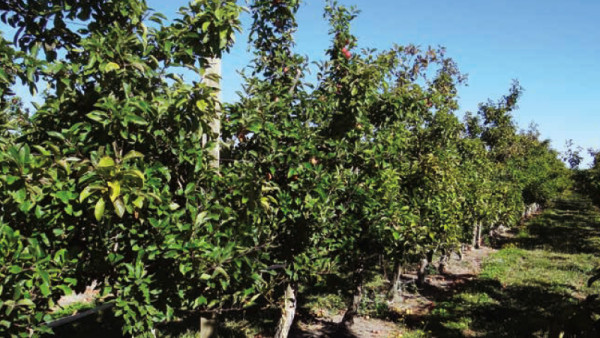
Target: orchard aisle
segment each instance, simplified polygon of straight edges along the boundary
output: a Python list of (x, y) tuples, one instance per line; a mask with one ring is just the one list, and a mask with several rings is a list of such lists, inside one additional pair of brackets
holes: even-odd
[[(355, 319), (354, 325), (350, 328), (346, 328), (340, 325), (344, 312), (329, 316), (323, 314), (329, 311), (321, 310), (319, 318), (309, 318), (299, 323), (298, 329), (292, 332), (291, 337), (297, 338), (322, 337), (403, 337), (420, 336), (426, 332), (413, 329), (419, 325), (424, 326), (423, 318), (429, 316), (436, 307), (436, 301), (448, 293), (452, 293), (462, 285), (477, 278), (481, 270), (482, 262), (497, 250), (487, 247), (465, 251), (462, 261), (454, 254), (447, 265), (447, 273), (443, 275), (437, 274), (429, 275), (426, 279), (427, 285), (421, 290), (420, 294), (408, 293), (404, 295), (405, 299), (402, 303), (388, 302), (387, 318), (383, 319), (371, 317), (367, 315)], [(405, 280), (416, 279), (416, 271), (414, 274), (408, 273), (403, 276)]]
[[(434, 274), (427, 277), (427, 284), (416, 293), (407, 295), (401, 304), (387, 303), (388, 309), (380, 319), (362, 315), (350, 329), (340, 328), (341, 314), (311, 318), (303, 318), (293, 337), (511, 337), (519, 336), (540, 337), (553, 337), (575, 335), (579, 337), (598, 337), (593, 319), (600, 311), (600, 303), (588, 296), (600, 293), (600, 282), (588, 287), (586, 283), (600, 263), (600, 212), (584, 199), (573, 197), (561, 201), (521, 226), (496, 239), (492, 245), (498, 249), (488, 247), (467, 251), (461, 261), (454, 255), (450, 261), (445, 275)], [(407, 273), (406, 279), (414, 277)]]

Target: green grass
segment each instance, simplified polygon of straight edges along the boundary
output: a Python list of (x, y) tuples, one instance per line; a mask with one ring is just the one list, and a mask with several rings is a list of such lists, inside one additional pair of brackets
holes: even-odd
[(600, 302), (586, 297), (600, 293), (600, 281), (588, 288), (587, 282), (600, 263), (600, 214), (588, 201), (572, 199), (558, 202), (553, 209), (547, 211), (515, 230), (512, 238), (499, 243), (500, 249), (485, 260), (480, 274), (477, 278), (465, 281), (453, 290), (434, 292), (432, 298), (436, 303), (435, 309), (428, 315), (412, 319), (418, 332), (430, 332), (427, 336), (444, 337), (462, 337), (466, 336), (501, 337), (595, 337), (600, 336), (593, 326), (600, 312)]
[(596, 284), (589, 288), (586, 284), (594, 269), (600, 265), (600, 258), (591, 254), (571, 254), (557, 253), (545, 250), (528, 250), (517, 248), (508, 248), (499, 251), (491, 255), (484, 263), (480, 278), (485, 278), (497, 280), (503, 285), (543, 287), (548, 291), (563, 294), (582, 299), (591, 294), (600, 293), (600, 284)]
[(468, 282), (439, 303), (427, 319), (435, 336), (546, 336), (558, 332), (587, 332), (592, 330), (592, 321), (577, 319), (583, 315), (592, 315), (585, 313), (584, 299), (589, 295), (600, 293), (600, 285), (587, 286), (587, 281), (593, 269), (600, 263), (600, 259), (590, 254), (565, 254), (539, 250), (528, 250), (517, 248), (507, 248), (494, 253), (484, 262), (482, 271), (478, 279)]
[(338, 293), (336, 294), (332, 293), (324, 294), (319, 293), (307, 296), (305, 301), (302, 305), (303, 308), (308, 314), (318, 318), (332, 316), (340, 312), (345, 310), (347, 307), (346, 300), (343, 296)]

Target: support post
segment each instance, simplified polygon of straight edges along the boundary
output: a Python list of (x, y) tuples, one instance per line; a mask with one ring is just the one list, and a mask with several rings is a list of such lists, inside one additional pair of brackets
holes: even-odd
[[(210, 123), (211, 130), (216, 138), (213, 149), (210, 152), (212, 158), (210, 166), (218, 170), (220, 159), (220, 150), (219, 143), (221, 124), (220, 125), (221, 111), (221, 86), (220, 82), (221, 76), (221, 58), (209, 58), (208, 60), (209, 64), (202, 79), (202, 83), (215, 89), (215, 99), (216, 103), (215, 108), (215, 117)], [(204, 317), (200, 317), (200, 334), (202, 338), (208, 338), (214, 336), (214, 332), (216, 327), (216, 320)], [(205, 133), (202, 137), (202, 142), (204, 146), (207, 142), (207, 136)]]
[[(211, 167), (218, 168), (220, 160), (220, 151), (219, 142), (221, 126), (220, 117), (221, 119), (221, 85), (220, 81), (221, 77), (221, 58), (210, 58), (208, 60), (209, 64), (202, 79), (202, 83), (216, 90), (216, 96), (215, 117), (210, 124), (211, 130), (217, 137), (214, 148), (210, 152), (213, 159), (211, 162)], [(207, 139), (205, 134), (203, 137), (203, 144), (206, 144)]]
[(295, 316), (296, 308), (296, 299), (295, 295), (294, 290), (290, 284), (288, 284), (284, 296), (284, 304), (282, 310), (281, 317), (274, 338), (287, 338), (289, 334)]

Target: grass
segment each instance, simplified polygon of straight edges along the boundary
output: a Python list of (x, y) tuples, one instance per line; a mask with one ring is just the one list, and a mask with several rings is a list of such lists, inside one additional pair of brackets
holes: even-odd
[(306, 301), (302, 305), (303, 308), (308, 314), (317, 318), (329, 317), (344, 311), (347, 307), (346, 301), (344, 297), (338, 293), (330, 293), (326, 294), (313, 294), (306, 297)]
[(526, 250), (518, 248), (506, 248), (492, 254), (485, 262), (480, 276), (476, 279), (466, 283), (442, 300), (426, 319), (434, 336), (476, 336), (499, 337), (532, 336), (553, 336), (561, 332), (584, 333), (593, 331), (592, 313), (587, 311), (585, 304), (585, 298), (590, 295), (600, 293), (600, 286), (587, 287), (587, 281), (592, 271), (600, 262), (598, 258), (588, 254), (561, 254), (540, 250)]
[(545, 250), (528, 250), (517, 248), (510, 248), (500, 250), (489, 257), (484, 264), (480, 277), (499, 281), (503, 285), (514, 285), (533, 287), (545, 287), (548, 291), (571, 296), (575, 298), (582, 299), (591, 294), (600, 293), (600, 284), (596, 284), (591, 287), (587, 287), (587, 281), (596, 267), (600, 265), (600, 258), (591, 254), (571, 254), (557, 253)]
[[(475, 279), (470, 280), (447, 292), (440, 291), (436, 296), (436, 308), (427, 315), (411, 319), (416, 323), (424, 323), (428, 336), (445, 337), (599, 337), (595, 322), (600, 312), (600, 302), (589, 296), (600, 293), (600, 282), (588, 287), (587, 282), (600, 263), (600, 214), (587, 200), (567, 200), (558, 202), (554, 207), (515, 230), (512, 237), (497, 244), (501, 247), (483, 262), (481, 274)], [(423, 332), (423, 324), (415, 325), (416, 332)]]

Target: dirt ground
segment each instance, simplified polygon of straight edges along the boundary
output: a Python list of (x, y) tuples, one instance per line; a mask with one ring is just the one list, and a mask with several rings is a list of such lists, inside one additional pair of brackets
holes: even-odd
[[(351, 327), (347, 328), (340, 324), (342, 317), (342, 313), (332, 316), (313, 320), (309, 323), (300, 322), (297, 329), (289, 335), (294, 338), (341, 337), (403, 337), (402, 327), (395, 322), (366, 317), (357, 317)], [(426, 284), (433, 290), (449, 290), (476, 277), (480, 273), (482, 261), (495, 250), (486, 247), (479, 249), (475, 249), (465, 252), (461, 261), (456, 255), (449, 259), (445, 275), (429, 275), (426, 279)], [(403, 316), (424, 316), (436, 307), (434, 302), (422, 295), (412, 294), (406, 294), (402, 300), (394, 302), (388, 302), (388, 307), (396, 316), (401, 323)], [(403, 279), (407, 280), (416, 279), (416, 274), (403, 274)], [(423, 294), (427, 293), (427, 287), (425, 287)]]

